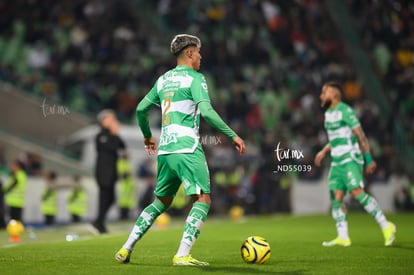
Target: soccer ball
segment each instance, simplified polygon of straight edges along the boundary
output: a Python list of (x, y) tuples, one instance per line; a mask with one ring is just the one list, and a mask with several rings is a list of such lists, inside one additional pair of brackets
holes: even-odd
[(238, 206), (233, 206), (230, 210), (229, 212), (231, 220), (236, 221), (238, 221), (242, 219), (244, 214), (244, 209), (242, 207)]
[(160, 214), (155, 221), (156, 226), (161, 229), (164, 229), (168, 227), (170, 223), (171, 219), (171, 218), (168, 214), (164, 212), (165, 213)]
[(249, 236), (243, 243), (241, 247), (241, 256), (243, 260), (247, 263), (254, 264), (262, 264), (266, 262), (270, 257), (270, 253), (271, 251), (270, 246), (266, 239), (262, 237), (258, 236)]
[(6, 228), (6, 230), (11, 239), (16, 241), (20, 240), (20, 238), (24, 231), (24, 227), (22, 223), (20, 221), (11, 219)]

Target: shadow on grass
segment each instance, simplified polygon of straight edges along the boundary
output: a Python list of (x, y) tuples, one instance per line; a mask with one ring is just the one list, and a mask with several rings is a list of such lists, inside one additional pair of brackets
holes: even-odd
[[(181, 269), (183, 273), (181, 274), (194, 274), (192, 275), (201, 274), (260, 274), (280, 274), (295, 275), (299, 275), (308, 274), (310, 270), (305, 270), (303, 269), (299, 270), (287, 271), (267, 270), (263, 270), (263, 268), (256, 268), (253, 266), (244, 267), (218, 266), (213, 266), (182, 266), (181, 267), (177, 266), (168, 266), (175, 270)], [(147, 264), (129, 263), (128, 266), (139, 266), (153, 267), (156, 265)], [(278, 267), (274, 267), (275, 269)]]
[(209, 273), (226, 274), (282, 274), (299, 275), (307, 273), (307, 271), (306, 270), (284, 271), (274, 271), (259, 269), (260, 268), (248, 267), (244, 268), (240, 267), (218, 267), (211, 266), (207, 267), (198, 267), (198, 269)]
[[(371, 243), (369, 244), (352, 244), (352, 248), (360, 248), (379, 249), (399, 249), (410, 250), (414, 250), (414, 243), (400, 243), (394, 244), (391, 246), (386, 247), (380, 244), (376, 243)], [(332, 247), (328, 249), (348, 249), (350, 248), (336, 247)]]
[(392, 246), (386, 248), (389, 249), (401, 249), (410, 250), (414, 250), (414, 244), (395, 244)]

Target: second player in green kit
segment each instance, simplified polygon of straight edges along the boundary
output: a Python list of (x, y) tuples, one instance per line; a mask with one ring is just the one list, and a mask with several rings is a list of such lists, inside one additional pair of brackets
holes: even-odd
[(383, 233), (385, 246), (389, 246), (393, 244), (395, 238), (396, 226), (387, 220), (383, 212), (374, 197), (368, 194), (364, 191), (363, 176), (363, 169), (369, 174), (374, 172), (376, 165), (371, 156), (368, 141), (357, 117), (354, 110), (348, 105), (341, 100), (342, 93), (342, 86), (335, 82), (329, 82), (324, 85), (320, 96), (321, 102), (321, 106), (326, 109), (324, 125), (328, 135), (329, 143), (315, 156), (315, 165), (320, 166), (322, 161), (330, 151), (331, 163), (328, 179), (331, 198), (331, 204), (332, 216), (336, 225), (338, 236), (334, 239), (330, 241), (324, 241), (322, 246), (351, 246), (351, 240), (348, 233), (347, 213), (343, 201), (344, 196), (349, 192), (377, 222), (381, 228)]

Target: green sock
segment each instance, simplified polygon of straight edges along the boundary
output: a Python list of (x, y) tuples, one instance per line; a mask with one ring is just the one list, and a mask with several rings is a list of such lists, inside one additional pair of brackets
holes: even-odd
[(200, 233), (201, 226), (205, 221), (210, 208), (209, 204), (199, 202), (195, 202), (188, 216), (184, 227), (184, 231), (180, 245), (180, 246), (176, 255), (179, 257), (188, 255), (192, 246), (195, 242)]
[(123, 247), (130, 251), (132, 251), (135, 244), (147, 231), (151, 226), (157, 217), (167, 209), (169, 208), (157, 199), (156, 199), (142, 211), (135, 224), (131, 232), (127, 241)]
[(368, 194), (364, 192), (360, 193), (355, 199), (359, 202), (370, 215), (375, 219), (382, 229), (386, 228), (388, 225), (387, 219), (386, 218), (382, 211), (377, 202), (373, 197)]
[(349, 239), (348, 230), (347, 218), (345, 210), (342, 201), (334, 200), (331, 201), (332, 212), (332, 216), (335, 222), (336, 227), (338, 235), (339, 238), (344, 239)]

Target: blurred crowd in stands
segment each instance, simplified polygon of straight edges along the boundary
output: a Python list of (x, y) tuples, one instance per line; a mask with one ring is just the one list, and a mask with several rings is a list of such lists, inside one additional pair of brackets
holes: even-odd
[(388, 94), (393, 115), (398, 116), (401, 120), (407, 133), (410, 143), (414, 145), (414, 52), (414, 3), (409, 3), (409, 1), (366, 1), (348, 0), (349, 11), (353, 17), (355, 27), (360, 35), (363, 46), (370, 55), (378, 73)]
[[(400, 172), (397, 158), (392, 149), (391, 118), (382, 116), (375, 102), (368, 99), (330, 14), (321, 0), (268, 1), (248, 0), (228, 1), (214, 0), (182, 1), (161, 0), (155, 1), (74, 0), (54, 1), (49, 0), (15, 1), (0, 0), (0, 78), (40, 97), (53, 99), (79, 111), (93, 116), (104, 108), (113, 108), (125, 123), (135, 123), (135, 105), (146, 93), (159, 75), (174, 65), (174, 59), (169, 52), (169, 44), (174, 34), (183, 32), (198, 35), (202, 41), (202, 61), (201, 72), (206, 76), (213, 105), (226, 121), (247, 141), (249, 150), (246, 157), (241, 158), (235, 154), (231, 144), (203, 123), (200, 133), (205, 137), (204, 142), (216, 188), (224, 188), (229, 195), (223, 199), (223, 207), (238, 203), (241, 197), (245, 202), (254, 193), (253, 212), (265, 212), (283, 209), (289, 211), (289, 202), (282, 206), (272, 205), (272, 198), (290, 190), (290, 179), (283, 173), (273, 173), (278, 162), (273, 153), (279, 143), (283, 148), (302, 150), (304, 158), (293, 161), (297, 164), (312, 164), (314, 155), (328, 141), (323, 128), (323, 112), (319, 105), (319, 96), (322, 84), (331, 79), (344, 84), (344, 100), (355, 107), (368, 137), (378, 164), (378, 171), (368, 180), (374, 182), (386, 181), (392, 173)], [(361, 1), (347, 0), (346, 4), (360, 34), (367, 53), (371, 55), (395, 114), (400, 116), (412, 143), (414, 143), (414, 5), (399, 1)], [(320, 180), (324, 171), (313, 166), (311, 171), (297, 174), (302, 179), (312, 181)]]

